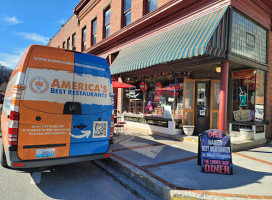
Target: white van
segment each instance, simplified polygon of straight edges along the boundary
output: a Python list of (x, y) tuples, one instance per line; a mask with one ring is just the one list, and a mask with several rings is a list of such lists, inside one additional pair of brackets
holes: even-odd
[(8, 84), (5, 96), (1, 118), (2, 140), (1, 155), (0, 157), (2, 166), (8, 166), (14, 168), (29, 168), (51, 166), (105, 158), (110, 156), (113, 136), (113, 108), (111, 100), (112, 92), (112, 84), (110, 72), (108, 64), (106, 60), (102, 58), (87, 54), (70, 51), (62, 49), (36, 45), (32, 45), (28, 49), (25, 54), (15, 68), (12, 74)]

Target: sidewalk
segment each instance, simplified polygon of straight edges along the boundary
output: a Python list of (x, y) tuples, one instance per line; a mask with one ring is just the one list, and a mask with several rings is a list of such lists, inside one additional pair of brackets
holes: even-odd
[(154, 135), (143, 135), (132, 132), (125, 135), (115, 136), (112, 155), (106, 162), (119, 171), (121, 171), (135, 181), (154, 193), (162, 199), (236, 199), (272, 199), (272, 143), (254, 149), (235, 152), (235, 149), (248, 148), (253, 145), (255, 146), (259, 144), (255, 142), (236, 140), (232, 140), (232, 151), (234, 174), (228, 175), (201, 173), (201, 168), (197, 163), (197, 137), (185, 137), (183, 141), (168, 139)]

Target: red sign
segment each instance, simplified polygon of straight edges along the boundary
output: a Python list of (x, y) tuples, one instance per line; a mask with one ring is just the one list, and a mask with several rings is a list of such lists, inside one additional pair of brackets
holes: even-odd
[(142, 91), (144, 92), (147, 91), (148, 87), (146, 82), (141, 82), (140, 85), (141, 92)]
[(179, 94), (179, 92), (173, 93), (175, 92), (170, 92), (170, 94), (168, 94), (172, 97), (180, 95)]
[(249, 79), (253, 77), (254, 75), (254, 71), (256, 70), (245, 70), (241, 71), (236, 71), (232, 72), (232, 78), (235, 79)]
[(182, 91), (183, 87), (183, 84), (182, 83), (178, 83), (177, 82), (176, 87), (175, 89), (175, 84), (170, 84), (169, 87), (170, 89), (168, 90), (173, 91), (176, 89), (176, 91)]
[(162, 89), (162, 84), (159, 82), (157, 82), (155, 86), (155, 90), (157, 94), (160, 94), (162, 92), (161, 87)]

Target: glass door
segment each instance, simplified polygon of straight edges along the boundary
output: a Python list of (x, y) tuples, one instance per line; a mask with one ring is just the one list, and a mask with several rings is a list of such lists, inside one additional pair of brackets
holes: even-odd
[(196, 85), (196, 89), (195, 116), (195, 132), (198, 134), (210, 129), (210, 82), (208, 81), (197, 81), (195, 85)]
[(211, 98), (210, 121), (210, 129), (218, 129), (219, 115), (219, 106), (220, 88), (220, 80), (212, 80), (211, 83)]
[(187, 79), (185, 79), (184, 82), (184, 88), (183, 105), (183, 125), (194, 125), (194, 117), (195, 97), (195, 80)]

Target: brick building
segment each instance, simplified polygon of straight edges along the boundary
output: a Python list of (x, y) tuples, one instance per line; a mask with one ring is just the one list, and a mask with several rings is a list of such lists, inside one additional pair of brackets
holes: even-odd
[[(131, 128), (166, 134), (180, 134), (182, 128), (194, 128), (195, 134), (211, 128), (218, 128), (232, 135), (243, 136), (247, 131), (257, 139), (272, 138), (272, 93), (268, 91), (272, 89), (272, 27), (272, 0), (189, 0), (185, 1), (149, 0), (81, 0), (74, 9), (74, 13), (47, 45), (93, 54), (106, 58), (110, 65), (113, 79), (135, 85), (137, 89), (115, 89), (115, 108), (120, 111)], [(249, 130), (241, 132), (241, 128)]]

